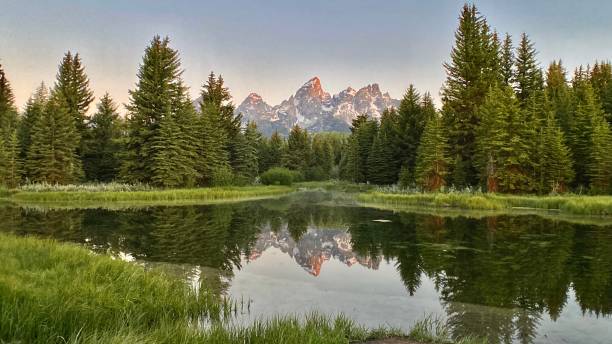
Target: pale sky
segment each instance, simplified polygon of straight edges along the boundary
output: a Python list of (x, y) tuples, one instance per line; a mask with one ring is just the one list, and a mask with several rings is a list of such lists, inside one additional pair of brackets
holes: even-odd
[[(107, 90), (118, 103), (128, 102), (128, 90), (135, 86), (137, 69), (146, 46), (155, 34), (168, 35), (174, 48), (179, 50), (185, 72), (183, 77), (195, 99), (210, 70), (223, 74), (237, 104), (251, 92), (259, 93), (270, 105), (276, 105), (313, 76), (319, 76), (326, 91), (335, 93), (349, 86), (357, 88), (376, 82), (394, 97), (399, 99), (411, 82), (421, 91), (429, 91), (437, 98), (445, 76), (442, 64), (448, 60), (458, 16), (464, 1), (447, 0), (429, 1), (388, 0), (336, 1), (297, 1), (277, 0), (209, 1), (81, 0), (0, 0), (0, 61), (12, 85), (20, 108), (40, 82), (53, 83), (60, 59), (67, 50), (80, 53), (97, 98)], [(517, 40), (521, 32), (526, 31), (535, 43), (542, 65), (561, 57), (569, 70), (578, 65), (612, 58), (612, 1), (532, 1), (516, 0), (512, 1), (477, 1), (476, 5), (492, 26), (502, 33), (509, 32)]]

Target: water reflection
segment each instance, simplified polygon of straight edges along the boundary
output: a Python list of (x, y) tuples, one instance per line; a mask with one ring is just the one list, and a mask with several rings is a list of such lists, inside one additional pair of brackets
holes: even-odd
[[(232, 286), (239, 291), (257, 293), (257, 283), (270, 276), (277, 277), (290, 267), (280, 264), (288, 259), (298, 265), (311, 278), (308, 285), (316, 284), (326, 270), (340, 274), (341, 269), (355, 269), (349, 288), (377, 288), (374, 283), (392, 275), (402, 281), (405, 292), (402, 301), (414, 308), (419, 297), (437, 305), (445, 314), (457, 335), (472, 334), (487, 336), (491, 342), (545, 342), (545, 333), (552, 333), (564, 340), (602, 342), (611, 338), (612, 290), (612, 228), (572, 224), (548, 220), (534, 216), (501, 216), (479, 219), (461, 217), (449, 218), (355, 207), (330, 205), (327, 194), (308, 194), (296, 197), (265, 201), (208, 206), (162, 207), (119, 211), (101, 210), (34, 210), (16, 207), (0, 207), (0, 229), (21, 234), (33, 234), (84, 243), (95, 250), (123, 254), (152, 266), (161, 264), (188, 279), (204, 279), (220, 292), (231, 292)], [(392, 308), (401, 306), (397, 301), (386, 303), (381, 300), (374, 311), (379, 324), (393, 323), (395, 314)], [(315, 307), (330, 302), (333, 306), (351, 299), (323, 300), (325, 288), (313, 302)], [(366, 297), (376, 299), (383, 289), (372, 289)], [(298, 300), (301, 290), (291, 290), (292, 299)], [(284, 304), (298, 308), (301, 304), (287, 299)], [(258, 264), (268, 269), (268, 275), (256, 271)], [(564, 311), (571, 313), (571, 320), (560, 319)], [(277, 291), (284, 287), (278, 284), (265, 284)], [(380, 218), (391, 222), (373, 221)], [(244, 269), (244, 276), (236, 278)], [(303, 288), (304, 284), (291, 287)]]

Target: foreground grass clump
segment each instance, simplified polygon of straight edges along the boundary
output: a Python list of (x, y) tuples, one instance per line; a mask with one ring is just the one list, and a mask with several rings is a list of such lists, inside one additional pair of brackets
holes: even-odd
[[(296, 317), (286, 316), (258, 322), (248, 327), (231, 325), (230, 313), (226, 312), (227, 302), (207, 292), (205, 287), (195, 291), (182, 281), (157, 271), (146, 271), (143, 267), (101, 255), (96, 255), (81, 247), (32, 238), (21, 238), (0, 233), (0, 337), (0, 342), (17, 343), (263, 343), (344, 343), (402, 335), (400, 331), (388, 329), (367, 330), (341, 315), (333, 319), (313, 313), (300, 320)], [(205, 320), (211, 325), (202, 330), (198, 324)]]
[(294, 190), (290, 187), (280, 186), (222, 187), (183, 189), (176, 189), (120, 190), (105, 190), (78, 186), (72, 187), (67, 187), (47, 188), (29, 188), (18, 190), (11, 195), (9, 199), (18, 201), (49, 202), (130, 202), (161, 203), (166, 202), (183, 203), (193, 203), (211, 201), (260, 198), (285, 194)]
[(474, 210), (506, 210), (526, 208), (557, 211), (564, 214), (583, 215), (612, 216), (612, 196), (596, 196), (562, 195), (555, 196), (511, 195), (463, 192), (433, 193), (407, 192), (398, 192), (379, 190), (359, 194), (358, 200), (364, 203), (379, 204), (386, 204), (394, 206), (448, 208), (456, 208)]

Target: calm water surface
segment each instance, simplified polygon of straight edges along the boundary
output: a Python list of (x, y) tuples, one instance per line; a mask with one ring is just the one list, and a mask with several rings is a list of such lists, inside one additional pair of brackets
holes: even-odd
[(329, 314), (343, 313), (368, 326), (390, 325), (409, 329), (414, 322), (429, 314), (447, 319), (456, 335), (473, 334), (487, 337), (491, 343), (612, 343), (612, 227), (574, 224), (531, 216), (501, 216), (476, 219), (464, 217), (447, 218), (430, 215), (384, 211), (335, 202), (331, 193), (305, 193), (276, 200), (203, 206), (156, 207), (126, 210), (45, 210), (10, 206), (0, 207), (0, 230), (24, 235), (31, 234), (85, 244), (93, 250), (112, 253), (124, 259), (163, 268), (193, 282), (204, 281), (218, 292), (251, 303), (235, 321), (246, 323), (268, 316), (319, 311)]

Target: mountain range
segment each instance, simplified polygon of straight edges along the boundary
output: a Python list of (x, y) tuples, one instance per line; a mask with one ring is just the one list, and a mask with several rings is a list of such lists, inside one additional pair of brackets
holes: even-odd
[(349, 132), (352, 120), (360, 114), (365, 114), (372, 118), (379, 118), (385, 109), (399, 106), (400, 101), (392, 98), (388, 93), (382, 93), (378, 84), (374, 83), (356, 90), (350, 87), (334, 95), (325, 92), (318, 77), (314, 77), (298, 89), (295, 93), (278, 105), (272, 106), (265, 102), (261, 96), (255, 93), (250, 93), (236, 109), (236, 113), (242, 113), (244, 122), (254, 121), (262, 133), (268, 136), (277, 131), (282, 135), (287, 135), (294, 125), (298, 125), (312, 132), (336, 131), (343, 132)]

